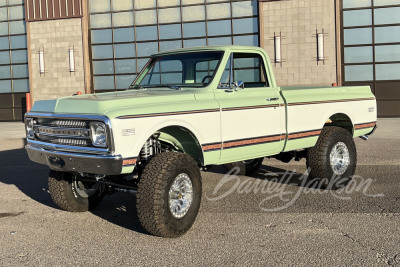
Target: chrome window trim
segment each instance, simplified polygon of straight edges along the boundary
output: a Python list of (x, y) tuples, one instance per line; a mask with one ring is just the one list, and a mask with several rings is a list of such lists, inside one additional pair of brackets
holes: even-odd
[(27, 138), (27, 142), (32, 144), (38, 147), (45, 147), (56, 150), (75, 152), (89, 153), (114, 154), (115, 148), (112, 128), (111, 121), (107, 116), (101, 115), (79, 114), (66, 114), (46, 113), (34, 112), (30, 112), (25, 114), (25, 118), (52, 118), (71, 119), (75, 119), (89, 121), (99, 121), (104, 123), (107, 127), (107, 140), (108, 148), (95, 148), (72, 146), (54, 144), (43, 142), (38, 141)]

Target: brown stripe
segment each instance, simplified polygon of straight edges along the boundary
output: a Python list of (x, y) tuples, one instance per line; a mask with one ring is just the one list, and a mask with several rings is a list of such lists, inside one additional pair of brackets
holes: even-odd
[(222, 145), (220, 144), (215, 144), (211, 145), (207, 145), (203, 146), (203, 150), (205, 151), (212, 150), (221, 149), (222, 147)]
[(222, 111), (232, 111), (239, 110), (254, 109), (267, 108), (278, 107), (281, 105), (277, 104), (273, 104), (275, 105), (267, 105), (251, 106), (239, 107), (227, 108), (223, 108)]
[(320, 135), (321, 131), (322, 130), (314, 130), (316, 131), (311, 131), (307, 132), (297, 133), (289, 134), (288, 137), (289, 141), (291, 139), (296, 139), (301, 138), (310, 137), (318, 135)]
[(147, 114), (131, 115), (116, 117), (119, 119), (141, 118), (146, 117), (167, 116), (170, 115), (177, 115), (194, 114), (201, 113), (216, 112), (221, 110), (219, 109), (211, 109), (207, 110), (202, 110), (184, 111), (176, 112), (158, 113)]
[(304, 102), (288, 103), (288, 106), (307, 105), (318, 104), (329, 103), (346, 102), (364, 101), (367, 100), (375, 100), (375, 98), (359, 98), (357, 99), (348, 99), (334, 100), (318, 101)]
[[(222, 146), (224, 148), (230, 148), (242, 146), (258, 144), (279, 141), (287, 137), (286, 133), (281, 135), (272, 136), (256, 138), (243, 140), (233, 141), (224, 142)], [(314, 131), (309, 131), (289, 134), (288, 136), (288, 140), (295, 139), (311, 137), (317, 136), (321, 134), (321, 130), (312, 130)], [(203, 147), (203, 151), (219, 149), (221, 148), (221, 144), (211, 144), (209, 145), (204, 145)]]
[[(201, 113), (216, 112), (221, 110), (219, 109), (209, 109), (207, 110), (203, 110), (185, 111), (175, 112), (157, 113), (147, 114), (129, 115), (117, 117), (119, 119), (142, 118), (147, 117), (166, 116), (171, 115), (179, 115), (192, 114)], [(275, 105), (267, 105), (251, 106), (239, 107), (227, 108), (223, 108), (222, 111), (232, 111), (239, 110), (252, 109), (267, 108), (278, 107), (281, 105), (277, 104), (273, 104)]]
[(250, 139), (239, 141), (235, 141), (227, 142), (223, 144), (223, 148), (229, 148), (239, 146), (250, 145), (264, 143), (276, 141), (278, 141), (285, 137), (285, 135), (278, 135), (276, 136), (264, 137), (260, 138)]
[(359, 124), (354, 126), (355, 129), (361, 129), (374, 127), (376, 124), (377, 123), (368, 123), (364, 124)]

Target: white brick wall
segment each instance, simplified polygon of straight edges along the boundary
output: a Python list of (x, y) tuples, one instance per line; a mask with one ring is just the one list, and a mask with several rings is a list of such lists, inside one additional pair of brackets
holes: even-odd
[[(32, 73), (30, 77), (32, 84), (31, 92), (33, 102), (39, 100), (57, 98), (63, 96), (70, 96), (79, 91), (84, 92), (84, 73), (82, 43), (82, 35), (81, 18), (75, 19), (51, 20), (43, 21), (29, 22), (30, 32), (31, 63)], [(69, 58), (68, 49), (74, 47), (75, 72), (69, 72)], [(39, 74), (39, 49), (44, 50), (45, 74)]]
[[(337, 81), (336, 64), (335, 11), (335, 0), (291, 0), (285, 1), (263, 2), (262, 7), (263, 24), (264, 37), (264, 48), (270, 55), (274, 68), (277, 84), (282, 86), (295, 85), (313, 85), (317, 86), (322, 85), (329, 86)], [(285, 62), (278, 64), (274, 64), (274, 31), (278, 36), (280, 32), (286, 37), (281, 40), (282, 44), (282, 58)], [(326, 34), (324, 39), (325, 43), (324, 47), (326, 60), (325, 63), (316, 61), (317, 53), (317, 40), (315, 35), (317, 30), (320, 34), (323, 29)]]

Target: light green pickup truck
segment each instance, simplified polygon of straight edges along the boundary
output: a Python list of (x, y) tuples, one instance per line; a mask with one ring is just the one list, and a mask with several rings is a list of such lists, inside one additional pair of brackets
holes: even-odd
[(355, 172), (357, 156), (353, 137), (365, 138), (375, 130), (377, 117), (376, 101), (369, 87), (286, 88), (277, 86), (268, 56), (264, 50), (258, 47), (224, 46), (174, 50), (153, 55), (131, 86), (126, 91), (68, 97), (45, 101), (37, 101), (25, 117), (27, 140), (26, 149), (31, 160), (50, 166), (49, 189), (52, 198), (59, 207), (67, 211), (80, 212), (92, 209), (99, 203), (105, 194), (116, 191), (137, 193), (137, 210), (139, 219), (144, 228), (153, 235), (165, 237), (177, 237), (188, 231), (194, 222), (200, 206), (202, 187), (200, 168), (206, 169), (213, 165), (224, 165), (227, 169), (236, 168), (241, 175), (250, 174), (260, 167), (264, 157), (273, 157), (288, 163), (291, 159), (306, 158), (310, 178), (321, 179), (328, 189), (335, 189), (345, 185)]

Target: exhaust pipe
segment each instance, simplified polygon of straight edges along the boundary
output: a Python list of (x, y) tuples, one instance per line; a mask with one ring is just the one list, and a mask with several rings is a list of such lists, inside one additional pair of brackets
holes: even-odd
[(369, 139), (367, 135), (364, 135), (360, 136), (360, 138), (366, 141)]

